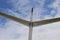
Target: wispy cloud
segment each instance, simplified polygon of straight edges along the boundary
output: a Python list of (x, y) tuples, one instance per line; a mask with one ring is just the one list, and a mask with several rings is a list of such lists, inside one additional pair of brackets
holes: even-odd
[(51, 14), (54, 14), (54, 10), (56, 10), (55, 13), (56, 11), (55, 15), (56, 13), (55, 17), (60, 17), (59, 14), (60, 16), (60, 0), (55, 0), (52, 4), (47, 7), (49, 7), (55, 9), (51, 11)]
[[(23, 25), (23, 24), (18, 23), (14, 21), (9, 21), (7, 23), (5, 23), (5, 26), (6, 28), (4, 29), (3, 28), (0, 28), (0, 38), (1, 40), (28, 40), (28, 30), (29, 28)], [(42, 19), (49, 19), (49, 18), (53, 18), (53, 15), (54, 15), (54, 17), (60, 17), (60, 7), (59, 7), (60, 5), (59, 4), (60, 4), (60, 1), (59, 0), (56, 0), (51, 4), (50, 5), (46, 5), (47, 7), (45, 8), (44, 4), (45, 5), (45, 1), (47, 1), (47, 0), (42, 0), (41, 2), (40, 0), (34, 0), (34, 3), (36, 2), (36, 3), (39, 3), (39, 5), (34, 4), (35, 6), (39, 6), (39, 7), (34, 7), (34, 15), (33, 15), (33, 21), (43, 20)], [(59, 29), (60, 27), (59, 27), (60, 26), (60, 22), (56, 22), (57, 23), (47, 24), (47, 25), (39, 26), (39, 27), (34, 28), (34, 30), (33, 30), (33, 40), (45, 40), (46, 39), (46, 40), (52, 40), (53, 39), (53, 40), (56, 40), (57, 39), (58, 40), (59, 39), (59, 36), (58, 35), (60, 35), (59, 33), (60, 33), (59, 31), (60, 29)], [(32, 4), (31, 5), (27, 5), (27, 3), (29, 3), (29, 0), (10, 0), (10, 1), (8, 1), (8, 3), (11, 3), (10, 6), (12, 6), (12, 8), (7, 8), (7, 9), (3, 8), (3, 10), (2, 11), (8, 13), (8, 14), (21, 18), (25, 19), (25, 20), (30, 20), (31, 8), (32, 6), (31, 6)], [(52, 10), (49, 9), (52, 8)], [(11, 5), (12, 4), (12, 5)], [(1, 11), (1, 10), (0, 10)], [(58, 38), (57, 38), (58, 37)]]
[[(34, 11), (34, 16), (33, 20), (36, 21), (40, 20), (53, 18), (60, 17), (59, 14), (60, 16), (60, 6), (59, 8), (60, 4), (59, 6), (60, 2), (59, 4), (60, 1), (58, 0), (53, 1), (53, 0), (52, 1), (54, 2), (50, 3), (49, 1), (50, 4), (49, 5), (45, 4), (43, 4), (42, 9), (41, 7), (39, 8), (35, 8)], [(46, 0), (42, 2), (43, 3), (46, 3)], [(47, 2), (48, 2), (48, 1), (47, 0)], [(45, 5), (45, 6), (44, 7), (44, 5)]]
[[(14, 13), (18, 15), (16, 16), (24, 19), (27, 20), (31, 19), (30, 18), (30, 14), (31, 10), (30, 12), (31, 8), (30, 10), (31, 7), (26, 4), (29, 3), (29, 0), (15, 0), (17, 1), (14, 0), (9, 1), (12, 2), (13, 6), (12, 9), (9, 10), (11, 10), (17, 13)], [(27, 6), (24, 6), (25, 5)], [(20, 15), (20, 16), (19, 17), (19, 15)]]

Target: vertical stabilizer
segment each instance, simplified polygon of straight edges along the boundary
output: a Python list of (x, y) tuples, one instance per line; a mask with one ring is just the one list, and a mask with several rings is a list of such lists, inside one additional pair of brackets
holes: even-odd
[(33, 19), (33, 7), (31, 10), (31, 14), (29, 26), (29, 39), (27, 40), (32, 40), (32, 36), (33, 26), (33, 21), (32, 23)]

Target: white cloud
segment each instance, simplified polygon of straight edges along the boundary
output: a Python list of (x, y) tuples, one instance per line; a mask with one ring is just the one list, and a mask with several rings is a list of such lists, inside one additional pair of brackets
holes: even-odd
[[(14, 0), (9, 1), (13, 4), (13, 8), (9, 10), (11, 11), (11, 10), (15, 12), (14, 14), (18, 14), (16, 16), (29, 21), (30, 19), (31, 6), (29, 6), (27, 5), (29, 1), (30, 0), (15, 0), (17, 1)], [(25, 5), (27, 6), (24, 6)], [(18, 11), (18, 12), (17, 13), (17, 11)]]
[(34, 0), (34, 2), (39, 3), (39, 5), (37, 4), (39, 7), (40, 8), (42, 8), (44, 6), (45, 0)]
[[(53, 10), (51, 10), (50, 15), (47, 15), (43, 18), (46, 19), (56, 18), (60, 17), (60, 7), (59, 3), (60, 5), (60, 0), (55, 0), (52, 4), (48, 5), (49, 8), (53, 8)], [(56, 15), (54, 17), (51, 15)]]
[(7, 27), (5, 29), (1, 29), (0, 27), (0, 40), (28, 40), (28, 27), (18, 23), (13, 21), (8, 21), (10, 22), (7, 22), (5, 26)]
[(14, 6), (18, 5), (16, 6), (22, 6), (28, 3), (30, 1), (28, 0), (11, 0), (12, 3), (15, 4)]
[(33, 40), (58, 40), (59, 39), (60, 40), (59, 36), (60, 38), (60, 30), (59, 32), (60, 28), (60, 22), (55, 22), (57, 23), (48, 24), (40, 26), (35, 27), (33, 33)]
[[(28, 40), (28, 28), (25, 26), (21, 24), (17, 23), (16, 22), (10, 21), (6, 23), (7, 28), (6, 29), (2, 29), (0, 28), (1, 31), (0, 31), (0, 38), (1, 40)], [(47, 25), (39, 26), (39, 27), (34, 28), (34, 30), (33, 30), (33, 40), (45, 40), (46, 39), (46, 40), (52, 40), (53, 39), (53, 40), (58, 40), (60, 36), (59, 31), (60, 30), (60, 27), (59, 27), (60, 26), (60, 22), (57, 22), (57, 23), (47, 24)], [(22, 14), (28, 14), (29, 13), (29, 15), (28, 16), (30, 16), (30, 10), (29, 9), (30, 9), (30, 6), (26, 7), (23, 8), (23, 5), (24, 5), (29, 2), (27, 0), (18, 0), (19, 1), (11, 0), (12, 3), (12, 2), (14, 7), (12, 8), (12, 10), (8, 9), (9, 12), (10, 12), (16, 16), (20, 17), (20, 15), (15, 12), (16, 11), (18, 10), (18, 11), (21, 11), (22, 12)], [(42, 8), (44, 4), (44, 2), (43, 1), (41, 2), (42, 3), (40, 8), (36, 8), (36, 10), (34, 9), (34, 20), (38, 20), (37, 18), (38, 18), (39, 14), (42, 13), (44, 9)], [(59, 2), (56, 2), (56, 4), (54, 2), (51, 7), (51, 5), (49, 7), (57, 8), (59, 10), (60, 9), (58, 6), (58, 5), (57, 5)], [(55, 17), (60, 16), (60, 11), (58, 11), (57, 15)], [(52, 18), (50, 15), (45, 16), (45, 18)], [(29, 20), (29, 17), (27, 17), (27, 19), (25, 18), (27, 20), (28, 19)], [(51, 14), (54, 13), (52, 10)], [(26, 12), (26, 11), (29, 11), (29, 12)], [(40, 1), (38, 1), (39, 3)], [(21, 15), (22, 17), (23, 15)], [(12, 11), (12, 10), (14, 10)], [(58, 0), (59, 1), (59, 0)], [(14, 12), (13, 11), (14, 11)], [(21, 35), (20, 34), (21, 34)], [(20, 35), (20, 36), (19, 35)], [(59, 35), (59, 36), (58, 36)], [(57, 38), (58, 37), (58, 38)]]
[(60, 0), (56, 0), (53, 2), (54, 3), (48, 6), (54, 8), (59, 8), (60, 4), (59, 6), (60, 2)]
[(51, 14), (53, 14), (55, 9), (56, 11), (54, 12), (58, 11), (57, 12), (55, 17), (60, 17), (60, 0), (56, 0), (52, 3), (54, 4), (50, 4), (49, 7), (53, 8), (54, 10), (51, 11)]
[[(33, 21), (37, 21), (45, 19), (45, 15), (41, 15), (46, 12), (48, 11), (44, 8), (35, 8), (34, 11), (33, 17)], [(46, 14), (46, 16), (47, 16), (47, 15)], [(42, 17), (41, 18), (41, 16), (42, 16)], [(49, 16), (48, 15), (48, 17), (49, 17)]]

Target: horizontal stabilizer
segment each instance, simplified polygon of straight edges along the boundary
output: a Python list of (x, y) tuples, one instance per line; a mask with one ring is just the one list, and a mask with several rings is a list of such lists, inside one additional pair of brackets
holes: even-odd
[(23, 24), (27, 26), (29, 26), (29, 23), (31, 22), (18, 18), (13, 16), (3, 13), (0, 12), (0, 16), (2, 16), (15, 21)]
[[(15, 21), (23, 24), (27, 26), (29, 26), (29, 23), (32, 23), (29, 21), (27, 21), (16, 17), (6, 14), (0, 12), (0, 16), (2, 16)], [(40, 21), (32, 22), (34, 27), (35, 26), (43, 25), (56, 22), (60, 21), (60, 17), (58, 18), (56, 18), (44, 20)]]
[(56, 22), (60, 21), (60, 17), (58, 18), (49, 19), (40, 21), (33, 22), (33, 25), (36, 26), (43, 25)]

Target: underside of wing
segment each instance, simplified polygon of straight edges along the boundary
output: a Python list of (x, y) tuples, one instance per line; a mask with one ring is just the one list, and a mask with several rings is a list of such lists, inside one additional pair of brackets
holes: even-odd
[(60, 21), (60, 17), (58, 18), (49, 19), (40, 21), (33, 22), (33, 25), (36, 26), (43, 25), (56, 22)]
[(23, 24), (27, 26), (29, 26), (29, 23), (31, 22), (18, 18), (13, 16), (3, 13), (0, 12), (0, 16), (2, 16), (6, 18), (10, 19)]

